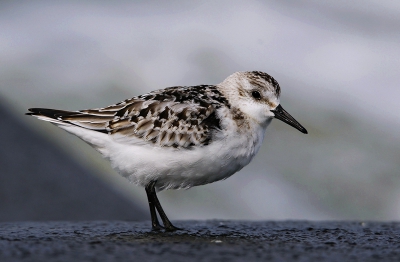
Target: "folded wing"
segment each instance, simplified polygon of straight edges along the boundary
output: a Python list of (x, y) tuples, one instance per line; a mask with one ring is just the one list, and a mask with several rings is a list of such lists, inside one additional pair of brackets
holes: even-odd
[(212, 133), (220, 128), (220, 123), (216, 111), (224, 101), (212, 86), (198, 86), (196, 87), (175, 87), (153, 92), (142, 96), (132, 98), (104, 108), (75, 111), (68, 111), (40, 108), (31, 108), (27, 114), (58, 125), (71, 125), (95, 131), (109, 134), (114, 140), (123, 143), (150, 143), (157, 146), (181, 148), (187, 148), (209, 144), (212, 139)]

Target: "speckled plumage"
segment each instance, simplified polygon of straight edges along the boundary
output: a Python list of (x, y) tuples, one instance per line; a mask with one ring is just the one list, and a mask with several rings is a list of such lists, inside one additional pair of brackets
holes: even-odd
[[(160, 190), (168, 188), (179, 189), (214, 182), (228, 177), (249, 163), (258, 150), (263, 140), (265, 130), (274, 115), (270, 110), (279, 106), (280, 87), (276, 80), (266, 73), (255, 71), (250, 72), (239, 72), (232, 75), (219, 85), (203, 85), (183, 87), (171, 87), (154, 91), (102, 108), (73, 111), (37, 108), (32, 108), (29, 114), (43, 120), (49, 121), (74, 134), (90, 144), (110, 160), (114, 168), (133, 183), (144, 186), (152, 180), (157, 180), (157, 188)], [(253, 92), (258, 92), (261, 98), (255, 98)]]
[(145, 187), (148, 195), (153, 224), (153, 228), (159, 228), (154, 205), (161, 216), (166, 227), (171, 230), (175, 230), (162, 210), (154, 190), (189, 188), (225, 179), (247, 165), (258, 151), (262, 143), (266, 129), (273, 118), (278, 118), (304, 133), (308, 132), (280, 106), (279, 98), (281, 90), (276, 80), (268, 74), (258, 71), (234, 73), (218, 85), (203, 85), (183, 87), (171, 87), (155, 91), (129, 99), (107, 107), (75, 111), (66, 111), (53, 109), (31, 108), (28, 114), (53, 123), (84, 140), (95, 148), (106, 158), (110, 160), (112, 165), (120, 174), (136, 184)]
[(145, 142), (147, 142), (163, 147), (187, 148), (202, 145), (207, 145), (210, 141), (212, 137), (212, 132), (220, 129), (220, 120), (216, 115), (216, 110), (222, 107), (230, 107), (229, 103), (214, 85), (198, 85), (200, 86), (180, 87), (171, 87), (135, 97), (104, 108), (75, 111), (76, 112), (68, 112), (56, 110), (48, 111), (48, 109), (33, 109), (33, 113), (45, 115), (50, 113), (56, 119), (60, 121), (92, 130), (109, 134), (113, 136), (115, 140), (129, 143), (129, 139), (133, 137), (141, 139)]

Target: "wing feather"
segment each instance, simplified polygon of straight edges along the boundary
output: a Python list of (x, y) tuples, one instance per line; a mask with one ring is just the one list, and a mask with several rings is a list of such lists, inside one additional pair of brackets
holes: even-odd
[(30, 109), (30, 115), (61, 125), (69, 124), (96, 131), (107, 133), (112, 136), (114, 140), (124, 143), (136, 143), (143, 142), (165, 147), (188, 148), (195, 146), (206, 145), (211, 142), (213, 132), (220, 129), (220, 122), (216, 111), (222, 106), (230, 106), (227, 101), (215, 86), (173, 87), (151, 92), (104, 108), (91, 109), (76, 111), (67, 111), (51, 109), (35, 108)]
[[(212, 140), (212, 133), (216, 130), (220, 129), (217, 109), (223, 105), (229, 106), (226, 100), (218, 90), (213, 86), (196, 86), (194, 87), (175, 87), (153, 92), (146, 95), (140, 96), (127, 103), (125, 107), (120, 109), (116, 114), (117, 117), (110, 121), (107, 129), (111, 131), (115, 140), (127, 143), (134, 141), (132, 137), (140, 138), (145, 141), (149, 141), (159, 146), (168, 147), (186, 148), (192, 146), (207, 145)], [(132, 129), (128, 133), (127, 129)]]

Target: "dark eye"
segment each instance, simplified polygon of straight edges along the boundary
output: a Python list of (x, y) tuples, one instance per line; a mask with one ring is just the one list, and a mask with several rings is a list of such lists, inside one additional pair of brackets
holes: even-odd
[(252, 91), (252, 94), (253, 98), (257, 99), (257, 100), (261, 99), (261, 94), (257, 91)]

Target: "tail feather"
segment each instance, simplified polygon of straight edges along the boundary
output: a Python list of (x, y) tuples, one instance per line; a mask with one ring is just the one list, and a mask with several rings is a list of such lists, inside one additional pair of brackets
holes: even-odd
[(26, 115), (39, 116), (45, 116), (50, 118), (57, 119), (60, 117), (75, 115), (77, 115), (81, 114), (80, 112), (76, 111), (67, 111), (54, 109), (40, 108), (31, 108), (27, 109), (31, 112), (26, 113)]
[(106, 129), (109, 121), (113, 119), (113, 116), (102, 116), (89, 114), (85, 112), (77, 111), (68, 111), (55, 109), (39, 108), (30, 108), (28, 113), (25, 115), (30, 115), (36, 117), (41, 120), (47, 121), (59, 125), (73, 125), (99, 132), (108, 133)]

